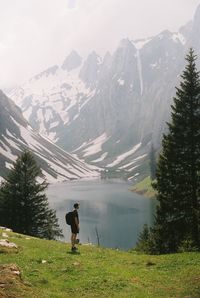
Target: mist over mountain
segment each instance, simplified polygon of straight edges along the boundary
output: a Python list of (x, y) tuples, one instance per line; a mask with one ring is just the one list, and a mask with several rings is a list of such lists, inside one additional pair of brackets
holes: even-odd
[(33, 154), (36, 160), (41, 167), (43, 173), (49, 182), (73, 180), (76, 179), (97, 177), (98, 173), (83, 163), (77, 160), (69, 154), (43, 137), (32, 129), (29, 124), (24, 118), (19, 108), (15, 105), (13, 101), (6, 96), (1, 90), (0, 92), (0, 162), (1, 166), (0, 173), (0, 177), (4, 177), (12, 166), (12, 164), (21, 153), (25, 150), (30, 150)]
[(33, 127), (64, 149), (72, 153), (79, 158), (91, 164), (110, 170), (122, 171), (128, 179), (133, 179), (147, 172), (147, 160), (151, 145), (159, 149), (162, 135), (166, 128), (165, 124), (170, 115), (170, 105), (175, 92), (175, 87), (179, 82), (180, 76), (185, 64), (184, 58), (190, 47), (194, 47), (196, 54), (200, 56), (200, 6), (199, 6), (192, 21), (180, 28), (179, 32), (171, 32), (166, 30), (155, 36), (141, 40), (123, 39), (113, 54), (108, 52), (103, 58), (93, 51), (85, 60), (75, 51), (72, 51), (60, 65), (53, 66), (32, 78), (23, 85), (10, 91), (9, 95), (22, 110), (25, 118), (30, 122)]

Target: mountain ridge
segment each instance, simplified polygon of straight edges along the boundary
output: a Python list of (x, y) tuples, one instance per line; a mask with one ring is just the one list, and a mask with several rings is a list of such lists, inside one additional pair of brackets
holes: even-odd
[(41, 167), (43, 173), (49, 182), (64, 181), (85, 178), (96, 178), (100, 175), (86, 164), (76, 159), (71, 155), (66, 152), (33, 130), (27, 121), (23, 117), (19, 107), (14, 104), (12, 100), (7, 97), (1, 90), (0, 93), (0, 133), (1, 131), (0, 140), (0, 159), (1, 167), (0, 176), (4, 178), (18, 156), (25, 150), (30, 150), (33, 154), (36, 160)]
[[(125, 169), (125, 175), (128, 179), (132, 179), (144, 172), (143, 167), (148, 158), (148, 153), (152, 143), (157, 149), (160, 147), (161, 137), (166, 128), (165, 122), (170, 119), (170, 105), (175, 92), (175, 87), (179, 82), (181, 73), (184, 67), (184, 58), (189, 48), (194, 45), (196, 52), (200, 54), (200, 43), (196, 37), (200, 30), (198, 25), (200, 21), (200, 5), (198, 7), (193, 20), (180, 28), (179, 32), (172, 32), (165, 30), (154, 36), (144, 39), (137, 40), (123, 39), (113, 54), (107, 53), (101, 58), (96, 52), (92, 51), (86, 59), (82, 59), (77, 52), (73, 51), (53, 73), (48, 74), (44, 72), (43, 76), (32, 82), (28, 82), (20, 88), (11, 91), (9, 95), (22, 109), (24, 115), (36, 129), (50, 138), (53, 142), (87, 162), (109, 170)], [(62, 68), (66, 60), (68, 64), (76, 65), (71, 68)], [(129, 166), (131, 162), (136, 163), (135, 168)], [(126, 156), (125, 152), (133, 152), (132, 154)], [(109, 167), (110, 163), (116, 166)], [(94, 147), (98, 147), (97, 152)], [(138, 148), (135, 152), (134, 147)]]

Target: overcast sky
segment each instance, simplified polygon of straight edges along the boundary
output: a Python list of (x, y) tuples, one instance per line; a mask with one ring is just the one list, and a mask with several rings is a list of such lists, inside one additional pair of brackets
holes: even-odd
[(176, 31), (183, 25), (187, 23), (192, 18), (200, 0), (0, 0), (0, 88), (4, 88), (12, 86), (16, 84), (20, 84), (25, 80), (54, 64), (60, 64), (73, 48), (83, 56), (87, 55), (90, 51), (95, 50), (102, 56), (106, 50), (114, 51), (121, 39), (127, 37), (134, 39), (142, 38), (154, 35), (165, 29)]

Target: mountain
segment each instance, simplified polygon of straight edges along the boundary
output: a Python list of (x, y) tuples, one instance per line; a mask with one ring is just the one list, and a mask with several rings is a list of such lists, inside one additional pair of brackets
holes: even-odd
[(157, 35), (146, 39), (138, 40), (123, 39), (114, 53), (107, 53), (103, 58), (93, 51), (86, 59), (81, 58), (78, 53), (74, 51), (66, 58), (61, 66), (57, 65), (50, 68), (26, 82), (23, 86), (11, 90), (9, 95), (21, 108), (26, 119), (42, 134), (47, 136), (58, 145), (88, 163), (102, 167), (107, 171), (118, 171), (127, 178), (133, 179), (142, 174), (146, 173), (148, 156), (152, 142), (157, 150), (160, 146), (161, 137), (166, 128), (165, 122), (170, 118), (170, 105), (175, 92), (175, 87), (179, 82), (180, 76), (185, 64), (184, 58), (189, 48), (193, 46), (197, 54), (200, 54), (200, 42), (198, 38), (200, 29), (200, 5), (196, 11), (194, 19), (174, 33), (166, 30)]
[(36, 160), (41, 167), (43, 173), (49, 182), (62, 181), (84, 178), (98, 177), (98, 173), (82, 162), (77, 160), (72, 156), (33, 130), (23, 116), (19, 108), (15, 105), (13, 101), (6, 96), (1, 90), (0, 92), (0, 162), (1, 166), (0, 171), (0, 176), (4, 177), (12, 166), (13, 161), (26, 149), (32, 151), (33, 154)]

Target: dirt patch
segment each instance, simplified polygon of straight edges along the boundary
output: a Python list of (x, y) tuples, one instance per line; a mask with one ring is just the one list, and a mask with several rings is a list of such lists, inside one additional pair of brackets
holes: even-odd
[(27, 296), (27, 293), (28, 287), (25, 285), (22, 279), (20, 270), (15, 264), (11, 264), (9, 265), (0, 265), (0, 297), (3, 298), (14, 298), (25, 297), (25, 292)]
[(4, 247), (0, 246), (0, 254), (17, 254), (19, 251), (18, 247), (17, 249), (15, 248)]

